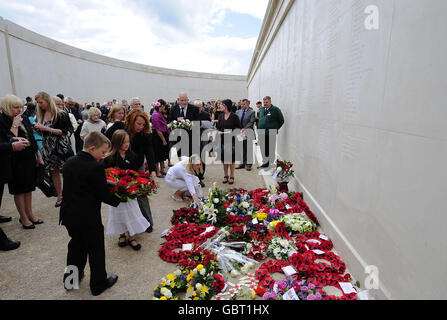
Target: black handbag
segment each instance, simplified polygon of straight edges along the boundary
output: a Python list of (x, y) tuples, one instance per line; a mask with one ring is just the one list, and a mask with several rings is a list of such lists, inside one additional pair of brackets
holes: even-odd
[(55, 188), (50, 174), (48, 170), (45, 170), (44, 166), (39, 165), (36, 169), (36, 186), (43, 192), (45, 196), (49, 198), (52, 197), (57, 197), (57, 193)]
[(55, 152), (65, 160), (75, 155), (74, 154), (69, 138), (67, 137), (69, 136), (62, 136), (58, 138), (55, 150)]

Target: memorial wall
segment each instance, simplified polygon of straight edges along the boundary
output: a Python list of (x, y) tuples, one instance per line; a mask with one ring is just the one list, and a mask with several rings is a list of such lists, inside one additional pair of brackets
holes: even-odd
[(447, 299), (447, 264), (445, 232), (447, 205), (445, 194), (447, 177), (447, 113), (446, 102), (447, 74), (447, 44), (445, 40), (447, 1), (441, 0), (279, 0), (270, 2), (248, 75), (248, 95), (252, 102), (268, 95), (272, 97), (273, 104), (281, 108), (287, 122), (280, 131), (277, 146), (278, 156), (295, 164), (296, 184), (322, 223), (322, 228), (334, 241), (334, 245), (363, 289), (375, 286), (375, 278), (379, 279), (380, 288), (370, 290), (377, 298), (402, 299)]
[(0, 17), (0, 94), (13, 93), (23, 98), (27, 96), (33, 96), (40, 91), (46, 91), (53, 95), (62, 93), (66, 96), (71, 96), (78, 102), (83, 103), (98, 102), (102, 103), (115, 98), (119, 101), (138, 96), (147, 109), (150, 104), (160, 98), (174, 102), (180, 92), (187, 92), (191, 101), (198, 99), (207, 101), (212, 98), (230, 98), (234, 100), (238, 100), (246, 97), (246, 76), (225, 75), (184, 71), (154, 67), (111, 58), (85, 51), (56, 41), (33, 32)]

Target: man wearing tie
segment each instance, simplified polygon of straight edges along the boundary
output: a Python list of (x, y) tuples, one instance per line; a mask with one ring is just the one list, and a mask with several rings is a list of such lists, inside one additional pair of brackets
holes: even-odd
[[(254, 125), (256, 118), (255, 113), (249, 106), (251, 102), (247, 99), (243, 99), (241, 102), (241, 109), (237, 110), (236, 115), (239, 117), (243, 130), (253, 130)], [(248, 141), (253, 142), (245, 137), (244, 136), (243, 145), (243, 163), (235, 169), (241, 169), (246, 168), (247, 171), (251, 171), (253, 160), (253, 154), (247, 155), (248, 151), (247, 145)]]
[[(194, 121), (198, 120), (199, 116), (199, 109), (195, 106), (189, 103), (188, 95), (185, 92), (180, 93), (176, 103), (171, 109), (168, 118), (168, 123), (169, 123), (175, 120), (179, 120), (179, 118), (186, 120)], [(191, 140), (192, 136), (191, 131), (188, 132), (189, 138), (189, 149), (181, 155), (192, 156), (192, 142)], [(175, 144), (180, 141), (180, 137), (177, 142), (173, 142), (171, 146)], [(178, 152), (178, 157), (181, 157), (180, 152)], [(196, 142), (200, 144), (200, 140)]]

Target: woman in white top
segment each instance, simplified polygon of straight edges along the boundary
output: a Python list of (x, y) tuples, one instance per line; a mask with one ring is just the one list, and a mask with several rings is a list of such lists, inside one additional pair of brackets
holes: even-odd
[(88, 112), (89, 118), (87, 121), (85, 121), (82, 127), (80, 134), (81, 139), (84, 140), (85, 137), (90, 133), (95, 131), (100, 132), (102, 132), (104, 128), (105, 130), (106, 125), (104, 121), (100, 119), (101, 113), (99, 109), (95, 107), (91, 107)]
[(202, 163), (199, 157), (194, 155), (190, 157), (182, 157), (182, 161), (179, 162), (175, 165), (169, 169), (166, 175), (165, 180), (169, 187), (177, 190), (172, 196), (173, 199), (179, 202), (184, 202), (188, 191), (196, 204), (200, 203), (199, 202), (199, 196), (202, 196), (202, 192), (199, 178), (195, 174), (195, 172), (202, 172)]

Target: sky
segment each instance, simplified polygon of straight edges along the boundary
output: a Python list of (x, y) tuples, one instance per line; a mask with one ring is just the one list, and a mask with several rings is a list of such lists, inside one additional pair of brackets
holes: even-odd
[(53, 39), (84, 50), (115, 58), (153, 66), (200, 72), (246, 75), (248, 70), (269, 0), (48, 0), (0, 0), (0, 16), (33, 31)]

